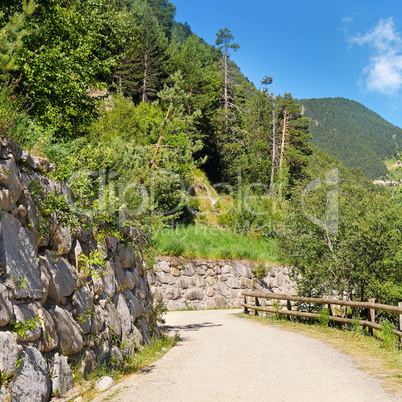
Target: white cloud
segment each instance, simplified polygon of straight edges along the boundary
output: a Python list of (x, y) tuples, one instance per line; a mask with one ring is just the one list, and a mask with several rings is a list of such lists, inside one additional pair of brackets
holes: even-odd
[(374, 28), (374, 29), (362, 35), (355, 36), (350, 39), (351, 43), (361, 45), (359, 46), (368, 45), (374, 49), (374, 53), (370, 58), (369, 64), (363, 71), (365, 84), (368, 89), (382, 93), (392, 95), (396, 94), (402, 87), (402, 39), (400, 33), (396, 31), (393, 17), (384, 20), (382, 18)]

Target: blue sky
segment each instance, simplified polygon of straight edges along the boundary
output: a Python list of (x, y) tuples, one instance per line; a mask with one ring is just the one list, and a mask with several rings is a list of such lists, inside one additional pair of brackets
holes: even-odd
[(210, 44), (215, 44), (216, 34), (220, 28), (228, 27), (241, 48), (231, 56), (243, 72), (257, 87), (264, 76), (273, 76), (275, 84), (275, 92), (279, 94), (290, 93), (296, 98), (344, 97), (361, 103), (395, 125), (402, 128), (402, 0), (396, 0), (248, 0), (170, 0), (177, 8), (176, 21), (188, 22), (194, 32)]

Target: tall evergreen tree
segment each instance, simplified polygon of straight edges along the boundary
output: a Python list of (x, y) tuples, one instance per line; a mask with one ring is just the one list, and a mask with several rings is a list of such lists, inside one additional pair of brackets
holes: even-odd
[(234, 38), (229, 29), (226, 26), (224, 29), (220, 29), (216, 35), (217, 36), (216, 43), (223, 56), (224, 83), (223, 92), (225, 116), (227, 120), (228, 116), (228, 110), (230, 106), (230, 94), (229, 87), (230, 85), (229, 66), (230, 49), (236, 51), (241, 47), (236, 43), (232, 43)]

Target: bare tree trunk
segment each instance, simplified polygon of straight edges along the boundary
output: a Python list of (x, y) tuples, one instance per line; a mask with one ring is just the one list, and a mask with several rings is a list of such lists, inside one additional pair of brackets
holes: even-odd
[(161, 132), (153, 157), (149, 163), (148, 168), (150, 169), (153, 165), (155, 163), (155, 159), (159, 151), (163, 137), (164, 133), (168, 120), (172, 105), (173, 104), (171, 104), (168, 109)]
[[(272, 136), (273, 134), (272, 143), (272, 158), (271, 173), (270, 188), (270, 192), (273, 196), (274, 192), (274, 176), (276, 160), (276, 114), (275, 99), (273, 102), (273, 127)], [(273, 94), (273, 97), (275, 97), (275, 94)]]
[(225, 114), (226, 120), (228, 117), (228, 110), (229, 106), (228, 93), (228, 71), (227, 54), (227, 50), (225, 47), (224, 64), (224, 104)]
[(287, 111), (285, 110), (284, 118), (283, 123), (283, 128), (282, 137), (281, 148), (279, 164), (280, 176), (278, 199), (281, 200), (282, 196), (282, 191), (283, 171), (283, 160), (284, 154), (285, 142), (287, 127)]
[(147, 98), (146, 91), (147, 87), (148, 71), (148, 56), (149, 55), (145, 54), (144, 65), (144, 74), (142, 92), (142, 102), (146, 102)]

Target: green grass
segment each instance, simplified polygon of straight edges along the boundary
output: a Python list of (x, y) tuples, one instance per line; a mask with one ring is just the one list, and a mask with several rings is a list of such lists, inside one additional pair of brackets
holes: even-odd
[(159, 232), (155, 238), (153, 246), (160, 255), (167, 255), (197, 258), (226, 259), (244, 259), (252, 261), (263, 261), (275, 263), (279, 262), (276, 252), (276, 245), (274, 239), (265, 240), (261, 239), (254, 240), (244, 235), (236, 234), (228, 230), (220, 228), (201, 227), (193, 225), (187, 226), (180, 226), (175, 229), (166, 228)]

